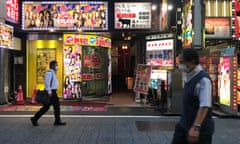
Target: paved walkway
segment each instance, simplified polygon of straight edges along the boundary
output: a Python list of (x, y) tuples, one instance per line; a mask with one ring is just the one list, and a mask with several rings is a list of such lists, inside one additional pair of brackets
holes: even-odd
[[(172, 138), (174, 125), (178, 121), (179, 117), (153, 116), (125, 116), (99, 115), (101, 116), (93, 115), (62, 115), (62, 119), (67, 122), (67, 126), (58, 126), (60, 127), (53, 126), (53, 119), (51, 115), (46, 115), (39, 121), (40, 127), (32, 127), (29, 119), (31, 115), (0, 115), (0, 143), (3, 144), (169, 144)], [(240, 140), (239, 128), (240, 122), (238, 119), (223, 119), (215, 118), (216, 126), (216, 131), (213, 140), (213, 144), (237, 144)]]

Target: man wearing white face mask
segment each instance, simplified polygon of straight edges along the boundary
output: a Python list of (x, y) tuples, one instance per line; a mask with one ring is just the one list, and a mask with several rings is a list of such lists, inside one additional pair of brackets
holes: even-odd
[(50, 70), (46, 72), (45, 76), (45, 80), (44, 82), (45, 86), (45, 90), (49, 91), (48, 92), (48, 96), (50, 97), (50, 103), (48, 104), (43, 105), (43, 107), (33, 116), (35, 117), (31, 117), (31, 121), (33, 126), (38, 126), (38, 121), (42, 115), (46, 113), (49, 109), (51, 105), (53, 105), (54, 111), (55, 120), (54, 124), (55, 126), (66, 125), (66, 123), (61, 121), (60, 116), (60, 108), (59, 99), (57, 95), (58, 81), (56, 74), (57, 69), (58, 71), (58, 66), (57, 61), (53, 60), (55, 61), (51, 61), (49, 66), (50, 68)]
[(199, 57), (197, 51), (194, 49), (190, 48), (188, 49), (184, 49), (179, 55), (179, 69), (186, 74), (186, 78), (184, 86), (183, 99), (183, 109), (180, 121), (178, 123), (175, 128), (174, 136), (173, 137), (172, 144), (188, 144), (192, 143), (197, 144), (212, 144), (212, 136), (214, 132), (214, 122), (212, 118), (212, 85), (211, 80), (207, 72), (205, 72), (199, 64)]

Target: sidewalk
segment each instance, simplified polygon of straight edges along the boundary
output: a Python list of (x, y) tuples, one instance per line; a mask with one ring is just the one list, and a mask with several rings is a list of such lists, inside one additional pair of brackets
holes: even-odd
[[(114, 115), (116, 116), (77, 115), (62, 115), (62, 119), (67, 122), (67, 126), (58, 126), (60, 127), (53, 126), (53, 120), (52, 116), (46, 115), (41, 119), (39, 121), (40, 127), (33, 127), (30, 122), (29, 119), (31, 115), (0, 115), (0, 121), (1, 125), (0, 134), (0, 143), (3, 144), (70, 144), (169, 144), (172, 138), (174, 126), (179, 119), (179, 117), (153, 116), (120, 116)], [(240, 132), (240, 121), (236, 119), (221, 119), (215, 118), (216, 126), (216, 131), (213, 140), (213, 144), (238, 144), (240, 140), (239, 130)]]

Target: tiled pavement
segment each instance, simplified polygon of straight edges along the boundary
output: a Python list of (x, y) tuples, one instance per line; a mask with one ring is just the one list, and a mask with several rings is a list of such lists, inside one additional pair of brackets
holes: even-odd
[[(29, 120), (30, 115), (0, 115), (0, 143), (3, 144), (169, 144), (172, 138), (174, 125), (178, 121), (179, 117), (153, 116), (126, 116), (110, 115), (106, 116), (102, 115), (62, 115), (62, 119), (67, 122), (67, 126), (58, 126), (60, 127), (53, 126), (53, 116), (46, 115), (39, 120), (40, 127), (33, 127)], [(240, 121), (237, 119), (223, 119), (215, 118), (216, 126), (216, 131), (213, 138), (213, 144), (238, 144), (240, 140), (239, 130), (240, 132)]]

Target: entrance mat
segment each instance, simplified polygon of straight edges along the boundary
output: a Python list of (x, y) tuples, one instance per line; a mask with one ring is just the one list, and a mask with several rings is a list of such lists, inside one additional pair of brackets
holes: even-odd
[(177, 122), (175, 121), (136, 121), (135, 123), (138, 130), (141, 131), (173, 131)]
[[(69, 106), (64, 105), (60, 105), (62, 106), (60, 107), (61, 111), (66, 112), (107, 112), (107, 107), (106, 105), (102, 106), (93, 106), (89, 105), (77, 106), (73, 106), (67, 105)], [(19, 111), (28, 112), (38, 111), (42, 106), (40, 105), (6, 105), (8, 106), (4, 106), (0, 108), (0, 112), (6, 111), (17, 112)], [(50, 110), (51, 111), (53, 111), (53, 107), (51, 105)]]

